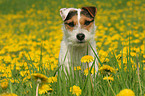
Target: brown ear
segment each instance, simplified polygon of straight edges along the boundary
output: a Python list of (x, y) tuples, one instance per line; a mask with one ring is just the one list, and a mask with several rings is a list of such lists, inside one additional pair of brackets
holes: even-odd
[(93, 17), (94, 18), (97, 12), (97, 8), (95, 7), (82, 7), (82, 9), (88, 11), (92, 18)]

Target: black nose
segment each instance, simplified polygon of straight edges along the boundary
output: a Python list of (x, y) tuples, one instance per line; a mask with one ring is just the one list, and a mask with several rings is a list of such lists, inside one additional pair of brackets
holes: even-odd
[(82, 33), (78, 33), (80, 34), (76, 34), (78, 35), (76, 36), (78, 40), (82, 41), (85, 37), (86, 36)]

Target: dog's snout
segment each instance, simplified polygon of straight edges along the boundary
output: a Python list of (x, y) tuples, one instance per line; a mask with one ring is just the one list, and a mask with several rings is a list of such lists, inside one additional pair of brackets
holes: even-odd
[(85, 35), (82, 33), (78, 33), (80, 34), (76, 34), (78, 35), (76, 36), (78, 40), (82, 41), (83, 39), (84, 41)]

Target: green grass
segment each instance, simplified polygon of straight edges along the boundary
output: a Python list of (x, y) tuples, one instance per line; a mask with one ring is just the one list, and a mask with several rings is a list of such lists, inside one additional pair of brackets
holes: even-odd
[[(74, 96), (70, 91), (70, 87), (75, 86), (73, 85), (79, 86), (82, 91), (81, 96), (114, 96), (118, 94), (121, 90), (126, 89), (131, 89), (135, 94), (135, 96), (143, 96), (145, 93), (145, 69), (144, 65), (145, 61), (145, 33), (144, 28), (145, 24), (144, 19), (145, 14), (144, 9), (145, 5), (143, 0), (138, 1), (134, 0), (124, 0), (118, 1), (114, 0), (108, 1), (110, 0), (91, 0), (93, 1), (85, 0), (65, 0), (61, 1), (59, 0), (55, 1), (47, 0), (0, 0), (0, 66), (0, 94), (5, 93), (14, 93), (20, 96), (35, 96), (37, 84), (36, 81), (31, 78), (31, 73), (40, 73), (45, 75), (48, 77), (53, 77), (57, 72), (57, 82), (53, 82), (49, 83), (53, 91), (48, 95), (53, 96)], [(97, 58), (99, 62), (98, 65), (100, 70), (103, 65), (108, 65), (116, 69), (116, 73), (104, 70), (105, 74), (100, 71), (99, 70), (96, 76), (85, 76), (83, 72), (78, 70), (74, 71), (69, 74), (64, 74), (64, 70), (60, 71), (59, 63), (58, 58), (60, 47), (60, 43), (62, 39), (62, 32), (61, 28), (63, 22), (59, 14), (59, 9), (65, 7), (81, 7), (83, 6), (97, 6), (97, 14), (95, 20), (97, 27), (96, 34), (96, 38), (97, 50), (99, 58)], [(114, 79), (114, 81), (103, 80), (104, 77), (111, 75)], [(2, 86), (5, 80), (8, 84), (5, 89)], [(39, 96), (47, 96), (47, 94), (39, 94)]]

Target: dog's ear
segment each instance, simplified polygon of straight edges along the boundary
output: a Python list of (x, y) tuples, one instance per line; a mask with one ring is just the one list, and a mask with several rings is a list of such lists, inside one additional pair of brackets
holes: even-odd
[(82, 9), (87, 11), (90, 15), (90, 16), (94, 18), (97, 12), (97, 8), (95, 7), (82, 7)]
[(61, 8), (60, 10), (60, 14), (63, 20), (64, 22), (67, 16), (71, 10), (75, 10), (75, 8)]
[(66, 8), (61, 8), (60, 10), (60, 14), (63, 20), (65, 20), (66, 17), (69, 12), (65, 11), (68, 9)]

